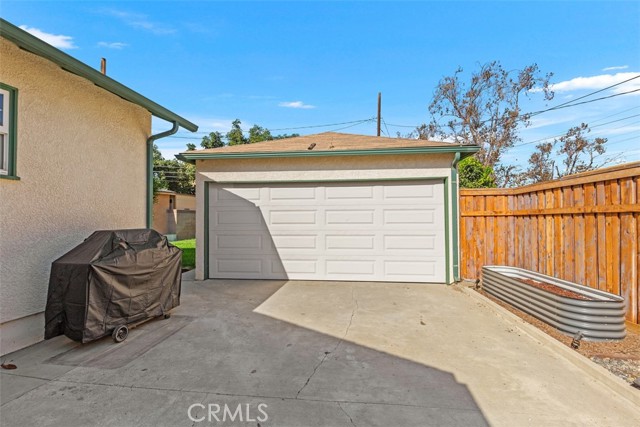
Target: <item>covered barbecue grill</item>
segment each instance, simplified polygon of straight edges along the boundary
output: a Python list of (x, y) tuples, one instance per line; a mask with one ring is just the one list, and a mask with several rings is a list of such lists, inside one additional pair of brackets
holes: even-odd
[(151, 229), (96, 231), (83, 242), (52, 263), (45, 317), (45, 340), (63, 334), (71, 339), (84, 343), (112, 334), (117, 342), (124, 340), (128, 333), (127, 326), (159, 316), (168, 316), (169, 311), (180, 304), (181, 274), (181, 261), (182, 251), (169, 243), (165, 237)]

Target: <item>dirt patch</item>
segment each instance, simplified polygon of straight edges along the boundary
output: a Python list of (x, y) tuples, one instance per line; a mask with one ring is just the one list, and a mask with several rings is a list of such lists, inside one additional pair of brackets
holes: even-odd
[(515, 279), (529, 285), (543, 290), (556, 295), (575, 299), (584, 300), (589, 300), (589, 298), (576, 292), (559, 287), (553, 284), (548, 283), (534, 280), (530, 279)]
[[(617, 376), (630, 383), (640, 376), (640, 333), (627, 327), (627, 335), (623, 340), (607, 342), (599, 342), (581, 341), (580, 346), (576, 351), (604, 367)], [(482, 290), (477, 291), (483, 295), (549, 335), (567, 346), (571, 348), (572, 337), (564, 334), (555, 328), (499, 299), (492, 296)]]

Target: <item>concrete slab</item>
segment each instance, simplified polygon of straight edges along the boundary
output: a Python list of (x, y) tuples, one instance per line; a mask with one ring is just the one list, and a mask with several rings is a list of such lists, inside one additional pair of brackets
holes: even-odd
[[(200, 282), (184, 280), (182, 304), (166, 322), (188, 321), (165, 334), (153, 327), (133, 329), (128, 342), (118, 345), (106, 341), (82, 346), (62, 340), (46, 342), (9, 356), (19, 369), (2, 372), (0, 424), (4, 426), (41, 425), (117, 425), (121, 426), (240, 425), (238, 419), (218, 422), (207, 418), (210, 405), (234, 411), (240, 405), (248, 425), (332, 426), (395, 425), (412, 426), (535, 425), (634, 426), (640, 424), (640, 409), (614, 393), (539, 340), (535, 340), (478, 301), (450, 286), (414, 284), (253, 281), (224, 280)], [(269, 420), (259, 422), (257, 407), (264, 403)]]

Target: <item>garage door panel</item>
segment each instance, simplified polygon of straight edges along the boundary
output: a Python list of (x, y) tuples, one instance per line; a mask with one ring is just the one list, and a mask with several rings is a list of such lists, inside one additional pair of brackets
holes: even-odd
[(375, 224), (375, 209), (358, 209), (360, 210), (343, 208), (341, 209), (327, 209), (325, 212), (325, 224), (330, 225), (352, 225), (357, 224), (370, 226)]
[(231, 188), (219, 189), (214, 196), (210, 198), (210, 201), (218, 202), (219, 201), (228, 206), (234, 204), (245, 205), (249, 202), (256, 202), (260, 201), (260, 194), (261, 196), (260, 188), (253, 188), (243, 187), (235, 188)]
[(383, 187), (383, 196), (385, 200), (391, 200), (396, 203), (400, 202), (401, 200), (405, 200), (415, 204), (415, 199), (434, 199), (436, 195), (435, 186), (398, 185), (388, 186)]
[(387, 183), (331, 183), (275, 184), (262, 186), (236, 184), (228, 189), (217, 183), (211, 186), (210, 205), (210, 276), (224, 278), (315, 280), (351, 280), (441, 282), (445, 280), (444, 233), (444, 193), (442, 180)]
[(258, 210), (242, 210), (236, 209), (234, 210), (230, 210), (216, 211), (214, 217), (214, 225), (233, 226), (241, 227), (253, 225), (260, 226), (263, 224), (262, 216)]
[(435, 221), (435, 209), (384, 209), (383, 215), (384, 225), (402, 224), (404, 225), (433, 224)]
[(265, 249), (263, 242), (263, 236), (258, 234), (227, 234), (225, 235), (215, 235), (213, 240), (215, 244), (213, 245), (214, 250), (221, 252), (229, 250), (261, 250)]
[(317, 225), (318, 212), (314, 210), (272, 210), (268, 212), (269, 224), (276, 225), (298, 225), (302, 224), (307, 225)]
[(360, 275), (368, 275), (369, 277), (373, 276), (375, 269), (375, 261), (369, 260), (353, 260), (331, 259), (327, 259), (325, 263), (326, 267), (326, 272), (328, 276), (335, 275), (345, 276)]
[(337, 201), (344, 203), (344, 201), (350, 201), (357, 199), (360, 203), (364, 200), (373, 200), (374, 194), (374, 188), (370, 186), (342, 186), (338, 187), (327, 187), (325, 190), (325, 197), (328, 202)]
[(236, 258), (226, 258), (218, 257), (216, 260), (217, 271), (221, 273), (231, 273), (235, 274), (240, 273), (252, 273), (259, 274), (263, 272), (262, 263), (262, 258), (256, 258), (244, 257), (240, 259)]
[(280, 187), (270, 188), (269, 193), (268, 191), (270, 201), (293, 201), (297, 202), (307, 200), (316, 200), (318, 189), (315, 187), (308, 186), (306, 187)]
[(354, 249), (357, 250), (375, 250), (375, 235), (338, 235), (330, 234), (325, 236), (325, 249), (329, 251), (334, 250)]
[(421, 250), (426, 250), (428, 251), (436, 249), (436, 242), (443, 240), (438, 238), (438, 236), (434, 234), (430, 235), (409, 235), (385, 234), (383, 247), (385, 251), (398, 251)]
[(306, 249), (310, 250), (314, 250), (318, 249), (318, 236), (314, 234), (315, 235), (272, 235), (273, 244), (279, 249), (284, 250), (290, 249), (295, 250), (302, 250)]

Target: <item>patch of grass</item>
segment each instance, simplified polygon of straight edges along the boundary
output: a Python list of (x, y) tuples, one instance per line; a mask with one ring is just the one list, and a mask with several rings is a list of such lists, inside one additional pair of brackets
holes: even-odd
[(195, 268), (195, 255), (196, 239), (186, 239), (188, 240), (175, 241), (170, 243), (179, 248), (183, 250), (182, 261), (182, 267), (184, 268), (191, 269)]

